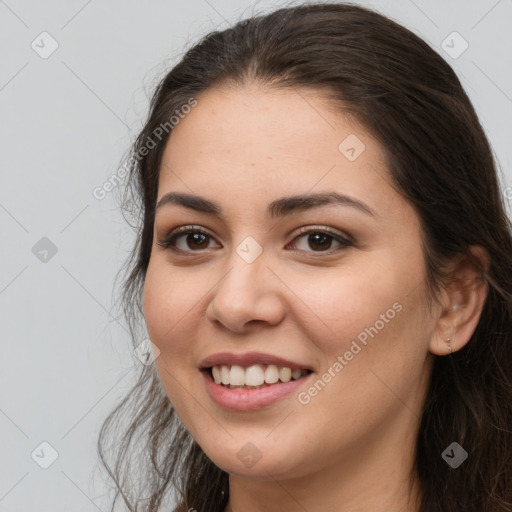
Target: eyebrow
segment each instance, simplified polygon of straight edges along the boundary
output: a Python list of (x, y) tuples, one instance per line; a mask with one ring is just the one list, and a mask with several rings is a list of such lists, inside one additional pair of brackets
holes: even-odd
[[(283, 197), (273, 201), (267, 206), (266, 214), (272, 218), (279, 217), (283, 217), (297, 211), (303, 211), (326, 205), (338, 205), (352, 207), (370, 216), (376, 216), (375, 212), (365, 203), (352, 197), (334, 192), (310, 194)], [(166, 194), (158, 201), (155, 211), (157, 211), (166, 205), (177, 205), (201, 212), (215, 215), (224, 220), (224, 215), (220, 205), (203, 197), (187, 193), (171, 192)]]

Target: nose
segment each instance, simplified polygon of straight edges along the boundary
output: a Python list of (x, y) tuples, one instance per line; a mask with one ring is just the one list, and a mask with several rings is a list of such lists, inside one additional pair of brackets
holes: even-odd
[(247, 263), (235, 254), (229, 270), (214, 288), (212, 298), (206, 310), (206, 318), (214, 323), (220, 324), (231, 331), (239, 333), (243, 333), (253, 326), (269, 325), (274, 326), (281, 322), (285, 314), (285, 307), (282, 295), (284, 286), (278, 277), (268, 267), (264, 258), (260, 257), (252, 263)]

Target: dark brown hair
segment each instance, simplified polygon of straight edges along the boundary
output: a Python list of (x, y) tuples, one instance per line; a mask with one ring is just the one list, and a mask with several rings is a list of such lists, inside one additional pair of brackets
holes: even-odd
[[(283, 8), (238, 22), (230, 28), (210, 33), (193, 46), (159, 83), (151, 100), (149, 116), (132, 149), (122, 212), (135, 215), (136, 242), (127, 264), (122, 293), (123, 312), (129, 324), (134, 346), (141, 342), (142, 292), (152, 246), (155, 205), (162, 154), (170, 131), (148, 152), (142, 150), (174, 113), (193, 98), (200, 102), (200, 94), (213, 86), (236, 87), (252, 82), (269, 88), (311, 88), (322, 92), (340, 112), (350, 113), (383, 145), (394, 187), (408, 199), (421, 218), (427, 279), (434, 301), (444, 281), (443, 263), (458, 253), (471, 257), (469, 246), (480, 245), (490, 254), (490, 268), (481, 272), (488, 285), (488, 294), (477, 328), (464, 348), (447, 357), (436, 357), (417, 439), (415, 463), (412, 472), (418, 475), (422, 491), (421, 512), (510, 512), (512, 508), (512, 228), (507, 215), (491, 148), (474, 109), (454, 71), (428, 44), (405, 28), (377, 12), (351, 4), (315, 3)], [(222, 512), (229, 498), (228, 475), (209, 460), (181, 423), (159, 381), (154, 365), (142, 366), (138, 382), (105, 420), (98, 441), (99, 457), (116, 484), (112, 511), (120, 494), (130, 511), (154, 512), (176, 494), (180, 504), (175, 511)], [(452, 469), (440, 455), (455, 440), (470, 454), (458, 469)], [(115, 464), (107, 463), (106, 440), (111, 439)]]

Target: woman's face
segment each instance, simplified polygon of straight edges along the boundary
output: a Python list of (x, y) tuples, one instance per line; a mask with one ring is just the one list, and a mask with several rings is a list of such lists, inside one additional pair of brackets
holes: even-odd
[[(160, 175), (152, 252), (145, 281), (144, 298), (145, 317), (150, 338), (160, 351), (155, 364), (164, 389), (187, 429), (214, 463), (230, 474), (264, 479), (301, 477), (324, 470), (353, 471), (354, 464), (372, 461), (375, 474), (393, 471), (389, 460), (410, 461), (431, 369), (429, 342), (435, 330), (435, 316), (427, 307), (426, 275), (421, 247), (419, 218), (408, 202), (393, 188), (381, 146), (354, 120), (330, 110), (317, 93), (304, 90), (264, 91), (255, 87), (207, 91), (197, 98), (198, 104), (174, 128), (164, 152)], [(157, 244), (172, 236), (180, 226), (190, 226), (166, 248)]]

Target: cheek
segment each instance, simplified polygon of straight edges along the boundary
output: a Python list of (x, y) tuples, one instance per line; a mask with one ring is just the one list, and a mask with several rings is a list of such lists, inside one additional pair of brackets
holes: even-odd
[(354, 436), (365, 435), (369, 431), (376, 431), (386, 418), (402, 413), (405, 401), (413, 411), (417, 406), (416, 394), (423, 374), (426, 346), (422, 341), (419, 327), (424, 317), (421, 299), (417, 290), (411, 294), (408, 286), (397, 286), (398, 279), (393, 287), (388, 281), (376, 282), (367, 290), (350, 286), (347, 279), (345, 290), (330, 284), (328, 289), (342, 300), (323, 303), (322, 319), (336, 335), (329, 338), (316, 337), (312, 340), (322, 354), (323, 364), (316, 381), (298, 397), (299, 404), (304, 404), (303, 421), (315, 423), (314, 418), (322, 416), (327, 421), (326, 410), (330, 421), (336, 424), (341, 417), (343, 423), (325, 432), (325, 438), (336, 444)]
[[(381, 323), (396, 316), (405, 298), (404, 294), (410, 290), (402, 283), (403, 278), (390, 267), (384, 275), (377, 266), (364, 265), (359, 269), (352, 268), (335, 270), (331, 269), (328, 276), (293, 276), (293, 289), (298, 299), (295, 303), (303, 302), (301, 307), (306, 315), (299, 315), (304, 320), (302, 327), (316, 340), (330, 340), (328, 344), (349, 342), (366, 328), (377, 322), (382, 329)], [(384, 314), (384, 320), (380, 318)]]
[(187, 284), (183, 279), (178, 279), (176, 273), (171, 274), (165, 266), (152, 261), (148, 267), (145, 280), (143, 298), (144, 316), (148, 333), (151, 340), (159, 349), (160, 353), (155, 362), (156, 369), (162, 386), (179, 416), (186, 420), (188, 417), (186, 413), (193, 405), (189, 394), (183, 391), (190, 388), (190, 368), (192, 364), (190, 344), (197, 327), (193, 322), (193, 308), (198, 299), (189, 293), (183, 293)]
[[(424, 290), (424, 277), (420, 257), (401, 262), (391, 255), (373, 264), (368, 263), (331, 273), (329, 277), (313, 281), (307, 277), (295, 278), (294, 287), (300, 300), (306, 307), (302, 306), (304, 313), (293, 318), (300, 318), (301, 328), (322, 354), (323, 364), (330, 368), (342, 356), (346, 355), (351, 367), (365, 368), (377, 365), (400, 366), (400, 361), (414, 362), (414, 366), (420, 363), (426, 349), (425, 340), (420, 339), (423, 333), (429, 332), (425, 325), (427, 312), (422, 294)], [(353, 371), (344, 371), (346, 375)]]
[(200, 295), (192, 293), (186, 279), (182, 276), (178, 280), (178, 274), (170, 272), (168, 268), (155, 262), (150, 262), (145, 280), (143, 300), (144, 314), (146, 325), (150, 339), (160, 349), (163, 357), (170, 350), (174, 353), (184, 351), (187, 345), (187, 336), (184, 336), (184, 331), (193, 331), (194, 309)]

